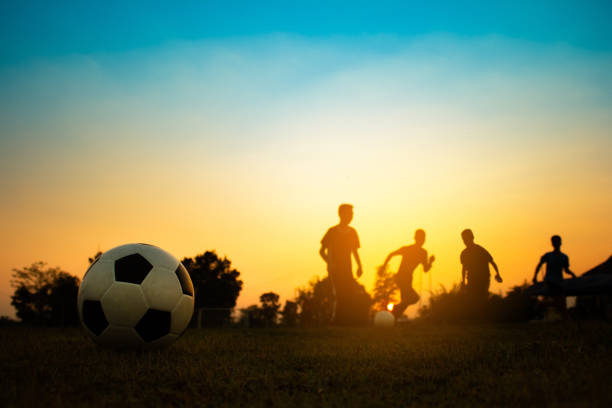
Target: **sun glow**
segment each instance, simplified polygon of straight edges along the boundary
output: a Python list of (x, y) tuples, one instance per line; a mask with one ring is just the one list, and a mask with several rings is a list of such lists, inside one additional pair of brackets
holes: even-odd
[(390, 312), (392, 312), (394, 307), (394, 303), (389, 303), (387, 306), (387, 310)]
[[(60, 58), (18, 70), (0, 66), (0, 84), (12, 91), (0, 93), (0, 184), (3, 194), (0, 211), (5, 234), (0, 235), (0, 315), (12, 315), (10, 272), (40, 259), (81, 277), (88, 268), (88, 256), (128, 242), (150, 242), (181, 258), (213, 249), (230, 259), (244, 282), (237, 307), (258, 304), (260, 294), (272, 291), (289, 300), (314, 276), (328, 275), (318, 250), (322, 235), (338, 221), (336, 209), (343, 201), (355, 205), (352, 225), (358, 232), (363, 275), (358, 281), (370, 292), (379, 266), (389, 252), (412, 243), (415, 228), (423, 228), (427, 234), (425, 249), (437, 259), (425, 279), (420, 266), (414, 277), (420, 293), (428, 284), (450, 288), (461, 279), (459, 256), (464, 247), (459, 232), (469, 227), (499, 266), (504, 283), (491, 282), (491, 292), (505, 291), (529, 278), (540, 255), (550, 249), (549, 236), (559, 233), (574, 270), (579, 274), (609, 257), (612, 192), (608, 184), (612, 173), (609, 101), (612, 89), (610, 57), (567, 48), (500, 38), (425, 37), (408, 41), (397, 38), (398, 49), (383, 54), (366, 47), (357, 54), (351, 40), (315, 40), (274, 36), (234, 41), (187, 42), (118, 53)], [(401, 261), (395, 256), (387, 266), (396, 272)], [(58, 106), (55, 94), (70, 91)], [(32, 111), (41, 112), (40, 120), (29, 120)], [(576, 165), (558, 166), (560, 159)], [(293, 60), (299, 70), (287, 66)]]

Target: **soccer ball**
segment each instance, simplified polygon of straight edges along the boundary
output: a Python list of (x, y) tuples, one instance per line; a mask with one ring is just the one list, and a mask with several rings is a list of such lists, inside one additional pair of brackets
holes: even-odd
[(375, 314), (374, 320), (374, 324), (376, 327), (380, 327), (384, 328), (393, 327), (395, 324), (395, 318), (393, 314), (391, 312), (387, 311), (380, 311)]
[(164, 346), (172, 343), (184, 332), (192, 317), (194, 306), (194, 290), (188, 272), (178, 260), (160, 248), (145, 244), (128, 244), (113, 248), (102, 255), (91, 265), (84, 276), (78, 292), (78, 309), (80, 318), (84, 327), (98, 344), (115, 348), (130, 348)]

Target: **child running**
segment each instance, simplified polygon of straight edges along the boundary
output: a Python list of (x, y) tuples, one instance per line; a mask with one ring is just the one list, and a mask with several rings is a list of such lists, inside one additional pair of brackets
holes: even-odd
[(393, 313), (397, 319), (402, 316), (407, 307), (418, 302), (420, 297), (416, 291), (412, 288), (413, 275), (414, 271), (419, 264), (423, 265), (424, 273), (430, 270), (435, 259), (435, 256), (427, 257), (427, 251), (422, 247), (425, 241), (425, 231), (422, 229), (416, 229), (414, 237), (415, 243), (411, 245), (402, 247), (388, 255), (382, 267), (385, 268), (392, 257), (399, 255), (403, 257), (398, 272), (394, 278), (400, 290), (401, 296), (401, 302), (393, 307)]

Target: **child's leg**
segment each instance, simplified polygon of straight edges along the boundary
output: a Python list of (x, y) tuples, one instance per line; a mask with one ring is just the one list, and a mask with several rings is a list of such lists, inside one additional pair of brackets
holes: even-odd
[(570, 317), (567, 309), (566, 302), (566, 297), (562, 295), (558, 295), (553, 298), (554, 300), (554, 304), (560, 315), (563, 320), (569, 320)]
[(407, 306), (415, 304), (419, 301), (420, 297), (416, 291), (411, 287), (409, 287), (407, 292), (405, 296), (406, 297), (406, 301), (409, 305)]
[(408, 285), (404, 286), (405, 285), (401, 286), (400, 285), (401, 302), (394, 306), (393, 313), (396, 317), (396, 318), (402, 316), (407, 307), (413, 304), (417, 303), (420, 297), (412, 287)]

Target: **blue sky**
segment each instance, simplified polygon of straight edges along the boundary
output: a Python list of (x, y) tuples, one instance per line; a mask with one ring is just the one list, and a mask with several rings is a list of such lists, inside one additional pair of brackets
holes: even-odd
[(155, 46), (172, 41), (190, 41), (215, 38), (258, 36), (274, 33), (286, 33), (308, 37), (351, 36), (371, 35), (384, 33), (399, 36), (418, 36), (434, 33), (450, 33), (461, 36), (477, 36), (497, 34), (516, 39), (538, 42), (563, 43), (586, 49), (606, 51), (612, 49), (612, 29), (609, 23), (612, 7), (610, 1), (506, 1), (502, 2), (478, 1), (457, 2), (453, 1), (414, 2), (364, 1), (319, 1), (297, 2), (273, 1), (264, 2), (240, 1), (201, 2), (143, 1), (67, 2), (27, 1), (2, 2), (0, 6), (0, 60), (4, 65), (38, 57), (124, 51)]

